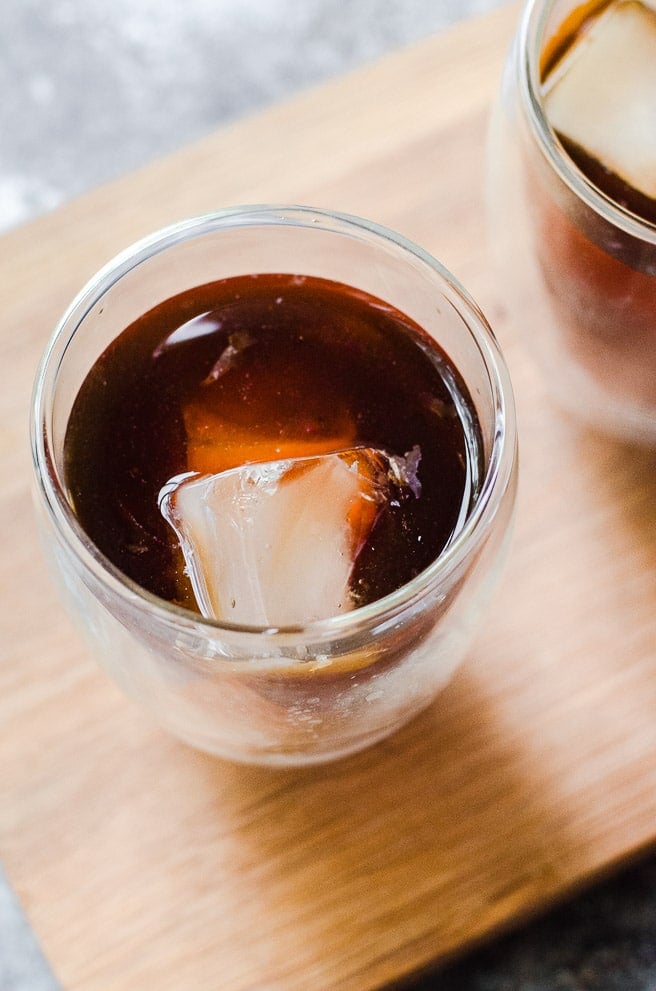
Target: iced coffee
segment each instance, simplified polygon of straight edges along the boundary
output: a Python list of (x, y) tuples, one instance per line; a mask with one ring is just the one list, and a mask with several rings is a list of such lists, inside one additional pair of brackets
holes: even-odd
[(493, 122), (490, 161), (493, 244), (499, 245), (504, 296), (511, 304), (515, 321), (541, 358), (550, 387), (569, 407), (596, 425), (635, 440), (656, 443), (656, 35), (656, 12), (650, 0), (605, 0), (574, 5), (560, 0), (527, 3), (506, 69), (499, 107)]
[(164, 231), (115, 261), (73, 303), (46, 353), (35, 391), (33, 440), (43, 542), (68, 604), (100, 663), (168, 729), (191, 744), (226, 758), (272, 764), (300, 764), (343, 756), (386, 736), (430, 703), (462, 659), (496, 575), (509, 530), (515, 495), (515, 423), (510, 382), (496, 342), (479, 310), (447, 272), (419, 249), (365, 222), (302, 208), (229, 210)]

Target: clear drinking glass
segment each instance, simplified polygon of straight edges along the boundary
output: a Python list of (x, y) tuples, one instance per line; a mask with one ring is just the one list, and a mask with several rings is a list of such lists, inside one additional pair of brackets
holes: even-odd
[(490, 131), (488, 185), (489, 231), (500, 283), (513, 320), (532, 346), (553, 396), (564, 408), (608, 432), (641, 443), (656, 443), (656, 226), (603, 193), (577, 167), (559, 142), (546, 114), (541, 73), (546, 48), (573, 12), (588, 12), (604, 3), (581, 5), (579, 0), (530, 0), (525, 5), (505, 67), (500, 93), (493, 112)]
[[(92, 654), (126, 692), (151, 712), (162, 725), (193, 746), (229, 759), (270, 765), (301, 764), (328, 760), (359, 750), (389, 734), (430, 703), (463, 656), (498, 571), (512, 516), (516, 483), (516, 439), (513, 400), (506, 367), (486, 320), (469, 296), (433, 258), (399, 236), (361, 220), (305, 208), (258, 207), (227, 210), (176, 225), (132, 247), (106, 266), (79, 294), (57, 327), (38, 372), (33, 401), (32, 438), (39, 524), (46, 554), (69, 610), (85, 636)], [(438, 560), (408, 584), (373, 604), (300, 628), (255, 628), (211, 621), (150, 595), (115, 569), (89, 540), (71, 509), (63, 475), (63, 440), (72, 404), (90, 367), (110, 342), (139, 315), (178, 292), (218, 278), (257, 272), (305, 273), (343, 282), (386, 300), (423, 326), (441, 345), (459, 369), (475, 401), (483, 433), (484, 471), (480, 492), (464, 524)]]

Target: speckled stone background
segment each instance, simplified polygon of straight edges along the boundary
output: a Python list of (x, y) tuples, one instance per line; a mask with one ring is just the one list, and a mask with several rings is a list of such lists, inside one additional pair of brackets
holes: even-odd
[[(483, 12), (502, 0), (236, 0), (13, 0), (0, 0), (0, 232), (24, 222), (82, 192), (187, 143), (226, 122), (445, 27), (458, 19)], [(412, 985), (421, 991), (656, 991), (656, 863), (652, 858), (574, 900), (543, 919), (470, 955), (467, 959)], [(0, 991), (57, 991), (58, 986), (0, 869)]]
[(181, 146), (228, 121), (451, 24), (497, 5), (498, 0), (203, 0), (1, 0), (0, 9), (0, 231), (59, 204), (80, 192)]

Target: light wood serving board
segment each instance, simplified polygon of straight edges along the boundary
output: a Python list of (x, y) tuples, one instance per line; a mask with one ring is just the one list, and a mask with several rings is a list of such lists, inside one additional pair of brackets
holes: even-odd
[[(417, 45), (202, 141), (0, 239), (0, 432), (1, 470), (0, 858), (65, 991), (300, 989), (371, 989), (447, 957), (544, 906), (653, 842), (656, 831), (656, 455), (623, 448), (579, 429), (549, 405), (519, 329), (508, 324), (486, 252), (482, 191), (486, 118), (517, 13), (515, 5)], [(96, 669), (65, 619), (41, 562), (31, 518), (27, 424), (30, 386), (37, 359), (61, 311), (86, 279), (118, 250), (161, 225), (229, 203), (301, 202), (357, 213), (396, 228), (434, 253), (467, 285), (488, 313), (506, 352), (516, 386), (522, 454), (519, 510), (513, 546), (500, 590), (468, 660), (432, 709), (390, 740), (352, 759), (307, 771), (271, 771), (234, 766), (195, 753), (162, 733)]]

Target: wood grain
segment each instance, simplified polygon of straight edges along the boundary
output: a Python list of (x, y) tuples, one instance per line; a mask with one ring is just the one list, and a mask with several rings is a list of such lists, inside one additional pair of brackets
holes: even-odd
[[(225, 130), (0, 239), (0, 368), (1, 515), (3, 521), (0, 695), (0, 857), (65, 991), (123, 991), (127, 988), (290, 989), (371, 989), (446, 957), (533, 912), (653, 841), (656, 834), (656, 458), (586, 433), (553, 410), (525, 348), (524, 329), (509, 324), (486, 252), (482, 186), (486, 120), (518, 9), (514, 5), (420, 44)], [(504, 346), (516, 386), (522, 454), (519, 519), (504, 581), (469, 659), (433, 707), (394, 738), (361, 755), (321, 769), (274, 772), (234, 766), (194, 753), (153, 727), (91, 663), (60, 610), (36, 546), (29, 498), (28, 405), (35, 364), (60, 312), (85, 280), (118, 249), (163, 224), (229, 203), (302, 202), (354, 212), (396, 228), (434, 253), (465, 283), (487, 311)]]

